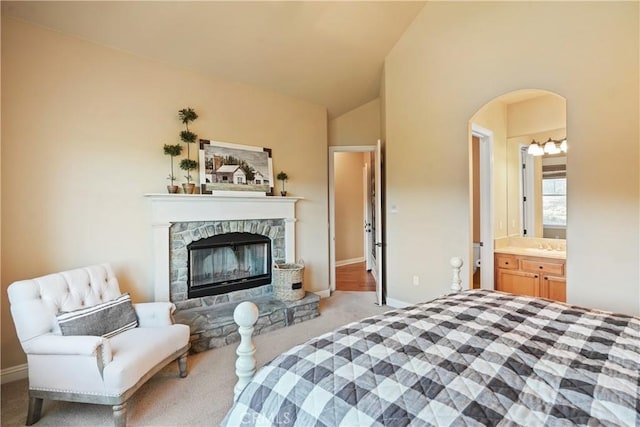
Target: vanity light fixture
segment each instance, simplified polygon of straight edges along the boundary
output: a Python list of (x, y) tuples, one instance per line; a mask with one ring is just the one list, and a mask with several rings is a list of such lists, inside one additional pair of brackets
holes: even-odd
[(557, 147), (555, 142), (550, 138), (549, 139), (545, 144), (544, 147), (544, 153), (549, 154), (556, 154), (560, 152), (559, 148)]
[(528, 148), (527, 153), (534, 156), (540, 156), (544, 154), (544, 151), (542, 147), (534, 140), (532, 140), (532, 141)]
[(528, 148), (527, 153), (534, 156), (541, 156), (545, 154), (557, 154), (562, 152), (565, 153), (567, 152), (567, 143), (566, 138), (559, 140), (552, 140), (550, 137), (547, 142), (543, 146), (539, 143), (534, 140), (533, 139), (531, 143)]

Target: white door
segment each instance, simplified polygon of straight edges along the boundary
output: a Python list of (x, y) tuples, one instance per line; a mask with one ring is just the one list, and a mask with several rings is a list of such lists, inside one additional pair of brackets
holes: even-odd
[(375, 236), (373, 232), (373, 214), (375, 206), (373, 197), (372, 172), (372, 160), (375, 156), (369, 155), (367, 161), (365, 161), (363, 169), (363, 185), (365, 197), (364, 212), (364, 247), (365, 268), (367, 271), (371, 271), (375, 266)]
[(375, 190), (374, 194), (375, 210), (375, 217), (374, 221), (375, 227), (375, 264), (376, 288), (376, 304), (383, 305), (385, 297), (384, 292), (384, 264), (383, 260), (384, 252), (382, 210), (382, 168), (383, 161), (381, 145), (381, 140), (378, 140), (377, 143), (374, 162), (374, 170)]

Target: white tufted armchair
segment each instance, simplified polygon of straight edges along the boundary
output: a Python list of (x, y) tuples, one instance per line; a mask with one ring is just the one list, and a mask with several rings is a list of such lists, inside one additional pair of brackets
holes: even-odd
[(109, 264), (102, 264), (15, 282), (7, 287), (12, 317), (23, 349), (27, 356), (29, 383), (29, 406), (26, 425), (31, 425), (39, 420), (44, 399), (112, 405), (115, 426), (126, 426), (126, 402), (137, 389), (168, 363), (178, 358), (180, 377), (187, 377), (186, 360), (189, 347), (189, 326), (172, 323), (175, 306), (169, 302), (133, 304), (137, 326), (110, 337), (83, 335), (62, 335), (57, 316), (62, 312), (69, 312), (114, 300), (121, 295), (118, 282)]

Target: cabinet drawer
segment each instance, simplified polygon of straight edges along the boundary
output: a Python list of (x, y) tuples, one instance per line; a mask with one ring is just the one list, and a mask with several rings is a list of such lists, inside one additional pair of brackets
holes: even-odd
[(518, 260), (516, 257), (505, 255), (496, 255), (495, 260), (496, 258), (496, 266), (497, 268), (508, 269), (518, 269)]
[(538, 261), (526, 259), (521, 259), (521, 267), (523, 271), (537, 272), (559, 276), (564, 276), (564, 263), (554, 263), (550, 262)]

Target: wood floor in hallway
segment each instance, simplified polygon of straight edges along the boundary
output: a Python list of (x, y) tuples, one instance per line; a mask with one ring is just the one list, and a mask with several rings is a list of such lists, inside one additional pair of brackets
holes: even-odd
[(365, 270), (365, 262), (336, 267), (336, 290), (347, 291), (376, 291), (376, 282), (371, 272)]

